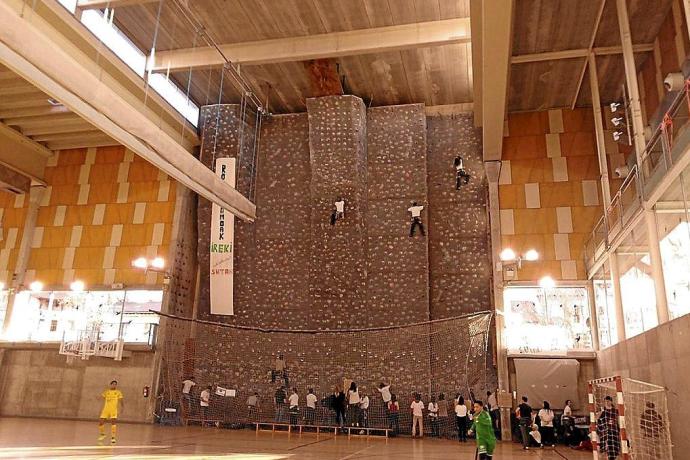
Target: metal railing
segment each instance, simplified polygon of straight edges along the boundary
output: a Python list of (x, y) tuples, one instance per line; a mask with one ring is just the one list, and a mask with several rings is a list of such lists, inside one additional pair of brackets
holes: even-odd
[(642, 208), (643, 201), (660, 182), (684, 152), (686, 146), (690, 144), (690, 130), (687, 129), (690, 124), (690, 79), (687, 79), (683, 90), (680, 91), (665, 114), (662, 121), (656, 128), (645, 147), (640, 165), (634, 166), (600, 219), (594, 226), (584, 246), (584, 257), (587, 270), (595, 265), (610, 247), (612, 242), (625, 230), (627, 225)]

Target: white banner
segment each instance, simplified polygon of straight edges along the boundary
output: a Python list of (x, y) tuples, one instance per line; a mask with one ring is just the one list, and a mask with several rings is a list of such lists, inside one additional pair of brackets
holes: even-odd
[[(211, 314), (222, 315), (233, 315), (233, 266), (234, 244), (234, 215), (214, 203), (212, 208), (210, 244), (210, 308)], [(232, 187), (236, 187), (236, 175), (235, 171), (236, 163), (236, 158), (218, 158), (216, 162), (215, 169), (218, 176)]]

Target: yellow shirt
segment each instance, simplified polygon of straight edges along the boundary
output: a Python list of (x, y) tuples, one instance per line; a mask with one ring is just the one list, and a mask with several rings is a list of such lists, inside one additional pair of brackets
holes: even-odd
[(117, 412), (119, 400), (123, 399), (123, 393), (119, 390), (114, 390), (108, 389), (103, 392), (101, 396), (104, 398), (104, 409), (108, 409)]

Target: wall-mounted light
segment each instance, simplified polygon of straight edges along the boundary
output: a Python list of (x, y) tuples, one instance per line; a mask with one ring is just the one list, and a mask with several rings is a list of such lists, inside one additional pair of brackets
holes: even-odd
[(138, 269), (142, 269), (146, 271), (162, 272), (165, 267), (165, 260), (161, 257), (157, 257), (151, 260), (149, 260), (143, 257), (140, 257), (132, 261), (132, 266)]
[(539, 286), (543, 288), (544, 289), (551, 289), (555, 287), (555, 283), (554, 279), (550, 276), (546, 276), (542, 277), (539, 281)]
[(515, 279), (517, 270), (521, 269), (523, 261), (533, 262), (539, 259), (539, 253), (534, 249), (530, 249), (521, 255), (517, 255), (511, 248), (504, 248), (499, 255), (502, 262), (503, 280), (511, 280)]
[(611, 112), (614, 113), (622, 106), (622, 104), (618, 102), (612, 102), (610, 105)]
[(4, 291), (5, 287), (5, 284), (2, 282), (0, 282), (0, 291)]
[(617, 127), (625, 123), (623, 122), (625, 121), (623, 117), (615, 117), (611, 119), (612, 124)]
[(85, 284), (84, 282), (79, 280), (74, 280), (70, 285), (70, 289), (74, 292), (83, 292), (85, 289)]
[(43, 283), (39, 281), (32, 281), (34, 282), (30, 283), (29, 287), (32, 292), (39, 292), (43, 291)]
[(613, 135), (613, 137), (614, 141), (618, 142), (620, 140), (624, 133), (621, 131), (614, 131), (612, 135)]

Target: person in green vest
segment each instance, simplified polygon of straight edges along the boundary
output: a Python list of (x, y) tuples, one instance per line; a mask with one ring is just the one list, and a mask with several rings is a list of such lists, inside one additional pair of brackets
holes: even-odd
[(479, 455), (479, 460), (488, 460), (492, 459), (493, 454), (496, 444), (496, 440), (491, 417), (488, 411), (484, 410), (484, 403), (479, 400), (475, 400), (474, 405), (474, 416), (473, 423), (470, 429), (470, 434), (474, 432), (476, 435), (477, 450)]

